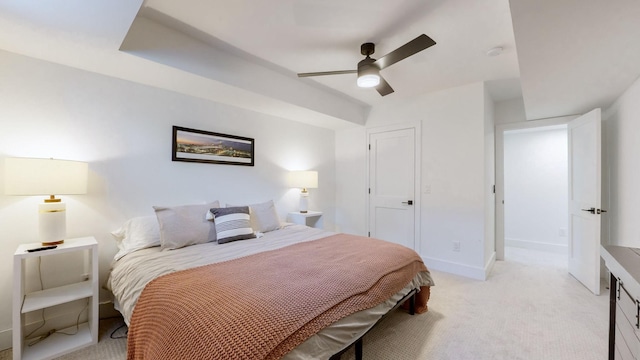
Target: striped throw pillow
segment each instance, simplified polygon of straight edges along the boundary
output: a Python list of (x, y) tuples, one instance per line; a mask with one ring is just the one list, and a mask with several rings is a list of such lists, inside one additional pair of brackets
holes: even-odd
[(256, 237), (251, 226), (250, 219), (250, 213), (248, 205), (241, 207), (213, 208), (210, 210), (214, 217), (218, 244), (222, 244), (234, 241), (254, 238)]

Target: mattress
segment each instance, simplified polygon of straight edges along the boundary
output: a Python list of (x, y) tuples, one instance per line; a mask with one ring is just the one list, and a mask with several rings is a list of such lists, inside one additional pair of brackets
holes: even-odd
[[(137, 301), (146, 284), (154, 279), (163, 275), (191, 268), (234, 259), (266, 251), (273, 250), (297, 243), (317, 240), (334, 234), (334, 233), (299, 225), (290, 225), (278, 230), (269, 232), (257, 239), (234, 242), (222, 245), (211, 243), (190, 246), (178, 250), (162, 251), (158, 247), (141, 250), (130, 254), (114, 262), (108, 281), (108, 287), (113, 291), (118, 310), (122, 313), (126, 323), (129, 324)], [(353, 314), (338, 321), (314, 335), (289, 353), (283, 359), (308, 359), (327, 358), (341, 350), (367, 331), (405, 295), (412, 289), (434, 285), (428, 272), (420, 272), (400, 291), (384, 302), (370, 309)]]

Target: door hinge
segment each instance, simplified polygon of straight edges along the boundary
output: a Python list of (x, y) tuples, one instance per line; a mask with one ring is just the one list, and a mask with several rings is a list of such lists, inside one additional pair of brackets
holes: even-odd
[(496, 191), (496, 187), (497, 186), (493, 185), (493, 192), (495, 195)]
[(368, 147), (369, 150), (371, 150), (371, 144), (369, 144)]
[(368, 193), (371, 194), (371, 190), (372, 189), (368, 188)]
[(368, 233), (368, 237), (370, 237), (371, 236), (369, 231)]

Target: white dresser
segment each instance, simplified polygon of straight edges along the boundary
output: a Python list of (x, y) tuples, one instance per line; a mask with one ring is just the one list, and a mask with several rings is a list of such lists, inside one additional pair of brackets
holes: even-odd
[(610, 295), (609, 353), (609, 360), (631, 360), (640, 359), (640, 249), (616, 246), (601, 246), (601, 255), (611, 274)]

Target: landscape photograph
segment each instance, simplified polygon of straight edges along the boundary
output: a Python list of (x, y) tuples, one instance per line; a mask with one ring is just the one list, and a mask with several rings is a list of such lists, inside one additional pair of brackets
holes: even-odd
[(253, 164), (253, 139), (243, 138), (229, 135), (210, 133), (198, 130), (179, 128), (174, 128), (174, 160), (179, 161), (188, 161), (251, 165)]

